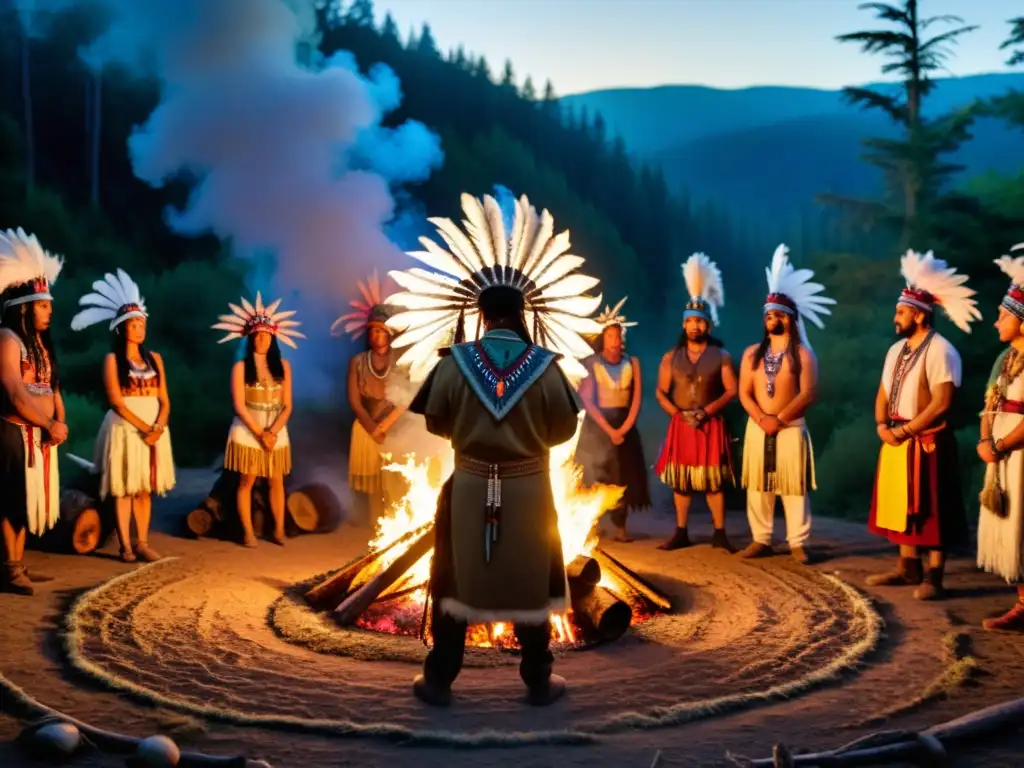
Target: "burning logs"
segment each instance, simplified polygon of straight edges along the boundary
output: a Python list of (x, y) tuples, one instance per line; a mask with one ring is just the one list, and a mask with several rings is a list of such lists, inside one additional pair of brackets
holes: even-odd
[(572, 608), (575, 621), (585, 633), (605, 641), (614, 641), (621, 637), (629, 628), (632, 618), (632, 608), (605, 587), (594, 587), (585, 594), (579, 596), (572, 594)]
[(658, 610), (671, 610), (671, 602), (654, 587), (613, 557), (599, 548), (595, 548), (592, 556), (599, 564), (603, 572), (620, 581), (629, 589), (636, 593)]
[(566, 574), (570, 582), (570, 587), (575, 580), (580, 587), (587, 587), (592, 588), (597, 586), (601, 579), (602, 574), (600, 565), (594, 558), (583, 555), (579, 555), (566, 566)]
[(434, 545), (435, 535), (434, 527), (430, 526), (428, 530), (410, 544), (400, 556), (363, 586), (348, 596), (342, 604), (337, 608), (335, 617), (338, 623), (343, 626), (351, 625), (386, 589), (402, 576), (424, 556), (430, 552)]
[(336, 607), (348, 593), (353, 583), (362, 571), (387, 552), (398, 546), (405, 545), (412, 541), (417, 535), (422, 536), (429, 527), (432, 531), (432, 523), (418, 529), (408, 532), (384, 548), (378, 551), (372, 551), (354, 561), (338, 573), (309, 590), (304, 595), (307, 602), (314, 610), (325, 610)]

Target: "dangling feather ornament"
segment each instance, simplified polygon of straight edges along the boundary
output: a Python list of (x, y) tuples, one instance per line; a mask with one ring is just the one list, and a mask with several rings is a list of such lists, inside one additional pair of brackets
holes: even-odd
[(16, 230), (0, 231), (0, 293), (12, 288), (30, 283), (34, 284), (34, 292), (30, 295), (7, 301), (5, 307), (37, 300), (53, 299), (49, 292), (49, 286), (55, 283), (63, 267), (63, 258), (49, 253), (43, 249), (35, 235), (28, 235), (21, 227)]
[(115, 275), (107, 272), (103, 280), (96, 280), (92, 286), (94, 292), (81, 297), (78, 304), (84, 308), (71, 320), (71, 329), (78, 331), (100, 322), (110, 321), (109, 331), (133, 317), (148, 317), (146, 308), (138, 286), (123, 269), (118, 268)]
[(425, 376), (437, 361), (437, 351), (451, 341), (453, 328), (459, 328), (460, 315), (466, 327), (479, 335), (481, 324), (477, 299), (489, 287), (506, 286), (524, 293), (526, 327), (534, 331), (534, 342), (561, 355), (560, 364), (569, 378), (582, 378), (587, 373), (578, 360), (594, 353), (581, 335), (599, 335), (603, 328), (591, 315), (599, 309), (603, 297), (586, 294), (600, 283), (598, 279), (578, 272), (586, 260), (570, 253), (569, 231), (554, 235), (554, 221), (547, 209), (538, 214), (525, 195), (515, 202), (511, 233), (507, 231), (501, 207), (491, 195), (478, 199), (465, 193), (461, 198), (464, 216), (463, 229), (450, 219), (430, 218), (447, 250), (425, 237), (419, 238), (424, 250), (408, 253), (431, 270), (416, 267), (388, 273), (404, 290), (389, 297), (389, 303), (399, 309), (387, 324), (398, 331), (406, 329), (393, 345), (406, 349), (397, 364), (408, 365), (415, 380)]
[(717, 325), (719, 321), (718, 311), (724, 306), (724, 290), (721, 272), (715, 263), (708, 258), (706, 254), (698, 252), (691, 255), (682, 266), (682, 272), (691, 303), (696, 307), (698, 299), (706, 305), (712, 324)]
[(966, 333), (971, 333), (970, 323), (982, 317), (976, 301), (973, 297), (976, 292), (965, 285), (969, 277), (958, 273), (943, 260), (935, 258), (932, 250), (922, 254), (909, 249), (901, 259), (901, 273), (910, 292), (929, 294), (936, 304), (940, 305), (949, 319), (959, 328)]
[(774, 253), (770, 267), (766, 268), (766, 274), (770, 301), (773, 295), (787, 298), (794, 306), (798, 315), (798, 327), (801, 343), (809, 348), (804, 321), (809, 321), (820, 329), (824, 328), (823, 315), (831, 315), (830, 305), (836, 305), (835, 299), (822, 295), (825, 289), (822, 284), (811, 281), (815, 274), (810, 269), (796, 269), (789, 260), (789, 248), (784, 244), (780, 244)]
[(218, 341), (221, 343), (242, 338), (261, 331), (270, 333), (292, 348), (297, 348), (294, 339), (307, 337), (295, 329), (302, 323), (291, 319), (296, 314), (294, 310), (279, 312), (278, 308), (283, 300), (279, 299), (264, 307), (261, 295), (258, 291), (254, 304), (242, 297), (240, 306), (230, 303), (231, 314), (220, 315), (219, 322), (210, 327), (214, 329), (227, 331), (228, 335)]

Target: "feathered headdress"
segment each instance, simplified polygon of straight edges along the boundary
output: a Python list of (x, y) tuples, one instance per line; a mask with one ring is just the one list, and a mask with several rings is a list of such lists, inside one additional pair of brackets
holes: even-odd
[(371, 326), (378, 325), (386, 328), (388, 319), (394, 314), (394, 310), (383, 299), (378, 273), (376, 271), (365, 281), (356, 282), (361, 297), (351, 301), (350, 305), (355, 311), (342, 315), (335, 320), (330, 329), (332, 335), (350, 334), (353, 339), (357, 339), (366, 333)]
[(724, 292), (721, 273), (717, 265), (703, 253), (693, 253), (681, 267), (689, 298), (684, 311), (684, 322), (687, 317), (700, 317), (712, 324), (718, 324), (718, 310), (724, 306)]
[(599, 335), (603, 328), (590, 316), (599, 308), (602, 297), (585, 295), (599, 280), (576, 272), (586, 261), (581, 257), (567, 253), (570, 246), (568, 230), (553, 237), (554, 220), (546, 209), (540, 215), (525, 196), (516, 201), (511, 231), (506, 231), (503, 213), (497, 201), (489, 195), (479, 199), (463, 193), (464, 231), (451, 219), (429, 218), (450, 250), (445, 250), (426, 237), (419, 238), (425, 250), (408, 254), (435, 271), (417, 268), (389, 273), (404, 290), (389, 297), (389, 302), (402, 309), (387, 322), (394, 330), (409, 328), (396, 340), (395, 347), (408, 347), (398, 365), (409, 365), (417, 378), (435, 364), (437, 350), (448, 344), (454, 330), (470, 322), (480, 336), (479, 299), (488, 289), (501, 287), (519, 292), (523, 298), (525, 320), (535, 342), (561, 355), (560, 364), (568, 375), (581, 378), (587, 374), (577, 359), (594, 353), (581, 335)]
[[(1024, 321), (1024, 255), (1017, 256), (1005, 255), (994, 261), (1011, 280), (1008, 290), (1001, 303), (1003, 307), (1020, 319)], [(1024, 243), (1018, 243), (1010, 248), (1010, 253), (1024, 251)]]
[(605, 310), (596, 317), (596, 322), (601, 326), (601, 332), (610, 327), (616, 326), (621, 328), (624, 336), (627, 328), (635, 327), (639, 324), (634, 321), (628, 321), (626, 317), (620, 313), (628, 297), (623, 297), (614, 307), (606, 306)]
[(243, 297), (240, 306), (229, 303), (232, 314), (220, 315), (218, 323), (210, 327), (230, 332), (217, 343), (223, 343), (231, 340), (243, 338), (261, 331), (270, 333), (292, 348), (297, 348), (294, 338), (307, 338), (295, 329), (302, 323), (289, 319), (297, 313), (293, 310), (282, 312), (277, 311), (281, 303), (281, 298), (266, 306), (263, 305), (261, 294), (257, 292), (255, 306)]
[(811, 281), (814, 275), (813, 271), (808, 269), (797, 269), (790, 263), (788, 255), (790, 249), (784, 244), (780, 244), (774, 253), (771, 265), (766, 272), (769, 293), (765, 301), (764, 312), (774, 310), (797, 316), (797, 324), (801, 342), (809, 347), (803, 320), (808, 320), (820, 329), (825, 327), (820, 315), (831, 315), (828, 305), (836, 304), (835, 300), (820, 294), (824, 291), (824, 285)]
[(116, 276), (107, 272), (103, 280), (96, 280), (92, 286), (94, 292), (81, 297), (78, 304), (84, 308), (71, 320), (71, 328), (77, 332), (102, 321), (110, 320), (109, 331), (133, 317), (147, 318), (148, 314), (138, 286), (123, 269), (118, 268)]
[(1, 311), (6, 311), (9, 307), (40, 300), (51, 300), (50, 285), (55, 282), (63, 266), (63, 259), (47, 252), (42, 248), (36, 236), (26, 234), (22, 228), (0, 232), (0, 295), (6, 295)]
[(909, 249), (901, 259), (901, 273), (907, 283), (897, 303), (909, 306), (924, 312), (932, 313), (936, 304), (941, 306), (951, 321), (964, 332), (970, 333), (970, 323), (981, 318), (974, 295), (975, 291), (965, 286), (969, 276), (960, 275), (943, 260), (936, 259), (932, 251), (921, 254)]

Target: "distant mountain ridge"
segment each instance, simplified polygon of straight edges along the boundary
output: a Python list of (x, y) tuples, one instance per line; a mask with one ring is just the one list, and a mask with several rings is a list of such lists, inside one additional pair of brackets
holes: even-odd
[[(863, 137), (895, 135), (895, 126), (881, 113), (860, 110), (844, 102), (842, 91), (768, 85), (729, 91), (702, 86), (665, 86), (647, 89), (614, 89), (563, 97), (562, 102), (577, 110), (599, 111), (607, 123), (609, 136), (621, 134), (631, 154), (660, 163), (671, 187), (688, 192), (693, 198), (722, 201), (736, 212), (761, 217), (788, 216), (811, 205), (816, 194), (830, 192), (847, 195), (875, 194), (881, 181), (877, 172), (860, 159)], [(965, 166), (965, 177), (992, 170), (1014, 171), (1024, 166), (1024, 135), (999, 121), (985, 120), (975, 125), (974, 138), (951, 159)], [(927, 114), (940, 114), (1013, 89), (1024, 89), (1024, 72), (939, 79), (927, 103)], [(888, 92), (899, 85), (875, 83), (867, 87)]]

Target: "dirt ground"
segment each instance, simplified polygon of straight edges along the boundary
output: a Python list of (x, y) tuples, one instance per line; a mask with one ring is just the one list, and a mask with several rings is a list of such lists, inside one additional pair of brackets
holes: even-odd
[[(187, 540), (164, 533), (153, 536), (153, 545), (174, 559), (147, 567), (120, 563), (113, 543), (91, 557), (28, 553), (28, 564), (56, 576), (30, 599), (0, 594), (0, 672), (38, 701), (101, 728), (139, 737), (164, 732), (190, 751), (264, 759), (274, 766), (615, 766), (647, 768), (660, 750), (662, 766), (727, 766), (726, 752), (766, 758), (777, 741), (800, 751), (835, 747), (873, 731), (922, 728), (1019, 696), (1024, 680), (1024, 637), (984, 633), (979, 621), (1008, 607), (1013, 593), (995, 578), (978, 573), (970, 559), (954, 560), (947, 571), (951, 597), (942, 603), (917, 603), (907, 590), (862, 588), (865, 575), (893, 564), (893, 550), (855, 525), (820, 517), (815, 522), (815, 551), (820, 561), (805, 570), (784, 554), (757, 563), (745, 563), (702, 545), (668, 554), (654, 548), (673, 525), (667, 515), (651, 513), (633, 519), (637, 542), (605, 548), (673, 596), (679, 613), (656, 619), (613, 645), (560, 655), (556, 664), (571, 686), (566, 700), (541, 711), (525, 706), (514, 665), (468, 666), (456, 684), (457, 701), (449, 711), (424, 708), (410, 696), (414, 661), (365, 660), (314, 651), (272, 623), (273, 605), (290, 585), (341, 565), (362, 550), (369, 531), (344, 525), (332, 534), (291, 539), (284, 550), (264, 541), (255, 552), (228, 542)], [(1018, 732), (979, 748), (957, 750), (953, 765), (1018, 766), (1024, 740)], [(213, 482), (209, 473), (184, 474), (174, 497), (158, 502), (159, 527), (169, 530)], [(24, 724), (5, 714), (0, 717), (0, 766), (37, 766), (12, 742)], [(85, 753), (71, 766), (124, 766), (124, 756)], [(744, 517), (738, 512), (729, 519), (735, 543), (746, 544)], [(711, 537), (704, 516), (697, 513), (690, 531), (698, 543)], [(584, 736), (592, 743), (565, 745), (566, 733)], [(75, 622), (63, 641), (64, 625), (76, 599)], [(400, 657), (423, 652), (410, 640)], [(516, 746), (479, 746), (497, 740), (516, 742)]]

